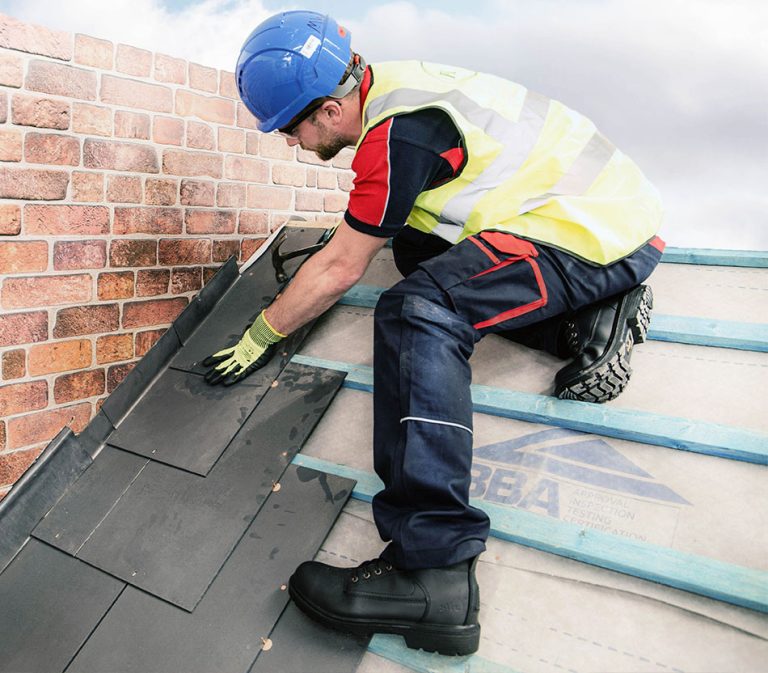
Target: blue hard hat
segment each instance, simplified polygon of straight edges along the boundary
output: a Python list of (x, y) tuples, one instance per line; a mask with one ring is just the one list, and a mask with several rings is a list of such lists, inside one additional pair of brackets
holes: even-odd
[(313, 101), (328, 96), (341, 97), (353, 87), (337, 88), (350, 62), (350, 34), (331, 17), (310, 11), (289, 11), (272, 16), (255, 28), (243, 45), (237, 63), (235, 75), (240, 96), (247, 108), (257, 118), (259, 131), (268, 132), (285, 126)]

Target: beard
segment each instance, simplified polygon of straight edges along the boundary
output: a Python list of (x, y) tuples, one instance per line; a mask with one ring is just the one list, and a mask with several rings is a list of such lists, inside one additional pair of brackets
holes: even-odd
[(332, 159), (343, 149), (348, 146), (347, 142), (339, 136), (336, 136), (328, 141), (320, 144), (313, 150), (319, 158), (324, 161), (328, 161)]
[(340, 151), (349, 145), (348, 141), (338, 134), (332, 133), (328, 130), (323, 128), (313, 117), (310, 122), (317, 128), (321, 129), (322, 137), (319, 143), (312, 150), (322, 161), (329, 161), (335, 157)]

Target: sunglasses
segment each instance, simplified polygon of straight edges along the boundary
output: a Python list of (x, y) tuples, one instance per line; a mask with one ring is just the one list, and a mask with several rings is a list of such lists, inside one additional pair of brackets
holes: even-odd
[(272, 132), (276, 134), (288, 138), (295, 138), (297, 134), (298, 126), (313, 114), (321, 107), (326, 100), (322, 99), (308, 106), (301, 112), (287, 125)]

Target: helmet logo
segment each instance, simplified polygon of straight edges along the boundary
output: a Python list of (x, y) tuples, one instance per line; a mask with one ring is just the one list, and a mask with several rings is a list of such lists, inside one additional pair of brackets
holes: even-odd
[(321, 44), (321, 42), (316, 35), (310, 35), (305, 42), (300, 51), (301, 55), (306, 58), (310, 58), (317, 50), (317, 49)]
[(340, 37), (345, 38), (347, 34), (347, 30), (342, 26), (338, 25), (338, 33)]

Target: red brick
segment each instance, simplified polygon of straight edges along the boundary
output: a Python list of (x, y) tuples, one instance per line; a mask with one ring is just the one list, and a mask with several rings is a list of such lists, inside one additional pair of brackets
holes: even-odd
[(337, 176), (337, 172), (331, 169), (318, 169), (318, 176), (317, 187), (321, 189), (336, 189), (338, 183)]
[(193, 152), (169, 149), (163, 152), (163, 172), (167, 174), (193, 177), (198, 176), (209, 176), (218, 179), (222, 177), (222, 167), (223, 161), (221, 155), (201, 152)]
[[(254, 155), (259, 154), (260, 136), (264, 135), (263, 134), (252, 132), (246, 132), (246, 153)], [(282, 140), (283, 145), (288, 147), (284, 140)], [(269, 137), (268, 133), (267, 135), (263, 137)]]
[(110, 300), (130, 298), (134, 296), (134, 274), (131, 270), (124, 272), (112, 272), (99, 274), (97, 282), (97, 295), (99, 300)]
[(88, 274), (63, 276), (40, 276), (13, 278), (7, 278), (3, 281), (2, 290), (2, 306), (9, 309), (35, 307), (46, 307), (58, 305), (88, 302), (92, 296), (92, 281)]
[(8, 425), (8, 444), (11, 449), (48, 441), (60, 432), (63, 427), (68, 426), (76, 433), (82, 432), (90, 420), (92, 413), (92, 405), (88, 402), (78, 404), (47, 411), (42, 411), (9, 420)]
[(236, 102), (236, 125), (239, 127), (254, 130), (258, 129), (256, 118), (249, 112), (242, 102)]
[(105, 364), (125, 360), (132, 358), (134, 353), (133, 342), (133, 334), (124, 334), (106, 335), (98, 337), (96, 343), (96, 360), (97, 364)]
[(10, 204), (0, 204), (0, 235), (16, 235), (20, 233), (21, 227), (21, 210), (18, 205)]
[(6, 242), (0, 241), (0, 274), (12, 274), (41, 272), (46, 270), (48, 266), (48, 244), (44, 241), (16, 241)]
[(67, 341), (51, 342), (30, 347), (28, 359), (28, 367), (30, 376), (39, 376), (52, 373), (63, 372), (90, 367), (92, 358), (91, 343), (87, 338)]
[[(42, 451), (41, 447), (27, 450), (13, 451), (9, 453), (0, 454), (0, 484), (6, 485), (15, 483), (35, 461)], [(4, 447), (5, 441), (5, 428), (3, 424), (2, 433), (2, 444)]]
[(157, 116), (154, 120), (153, 141), (160, 144), (182, 146), (184, 138), (184, 122), (179, 119)]
[(173, 268), (171, 276), (171, 294), (183, 294), (198, 291), (202, 286), (202, 267), (191, 267), (189, 268)]
[(0, 130), (0, 161), (5, 161), (18, 162), (22, 160), (22, 144), (23, 136), (21, 131), (13, 129)]
[(156, 150), (151, 146), (139, 144), (115, 142), (91, 139), (84, 140), (83, 153), (83, 161), (86, 168), (106, 169), (129, 172), (159, 173), (159, 168)]
[(248, 187), (248, 208), (264, 209), (287, 210), (291, 209), (293, 198), (293, 190), (287, 188), (250, 185)]
[(15, 54), (7, 53), (0, 53), (0, 85), (17, 88), (21, 87), (23, 83), (23, 74), (24, 64), (22, 59)]
[(246, 150), (245, 132), (238, 129), (231, 129), (220, 127), (218, 130), (218, 152), (229, 152), (241, 154)]
[(109, 304), (103, 305), (96, 304), (92, 305), (67, 308), (59, 310), (56, 317), (56, 321), (53, 333), (54, 338), (62, 338), (92, 334), (98, 334), (115, 330), (119, 327), (119, 308), (117, 304)]
[(241, 261), (244, 262), (248, 260), (264, 243), (266, 239), (251, 239), (243, 238), (241, 245)]
[(115, 175), (110, 175), (108, 179), (107, 194), (107, 199), (110, 202), (137, 203), (142, 203), (142, 183), (141, 178), (133, 176)]
[(212, 93), (216, 93), (218, 89), (218, 70), (193, 63), (189, 63), (189, 84), (190, 88), (206, 91)]
[(318, 184), (318, 167), (306, 167), (306, 186), (308, 187), (317, 188)]
[(135, 351), (136, 357), (143, 357), (162, 336), (166, 331), (166, 329), (155, 329), (136, 333), (135, 340)]
[(224, 262), (232, 256), (238, 257), (239, 252), (240, 242), (236, 239), (230, 239), (226, 240), (217, 240), (213, 241), (212, 256), (212, 262)]
[(62, 64), (46, 61), (34, 60), (29, 63), (25, 82), (25, 86), (27, 90), (70, 98), (86, 100), (96, 100), (97, 86), (96, 73), (91, 71)]
[(69, 179), (68, 173), (60, 171), (29, 169), (0, 168), (0, 198), (36, 200), (58, 200), (66, 198), (67, 187)]
[(48, 389), (47, 382), (43, 380), (24, 383), (11, 384), (0, 386), (0, 417), (18, 414), (45, 408), (48, 402)]
[(27, 162), (34, 163), (77, 166), (80, 162), (80, 143), (79, 139), (69, 136), (28, 132), (25, 139), (25, 158)]
[(119, 385), (135, 366), (136, 362), (116, 365), (109, 368), (107, 376), (107, 392), (110, 393)]
[(211, 262), (212, 241), (208, 239), (161, 239), (159, 242), (159, 263), (166, 266), (179, 265), (184, 265), (207, 264)]
[(70, 102), (17, 94), (12, 97), (11, 108), (12, 123), (20, 125), (64, 130), (69, 128), (70, 120)]
[(0, 315), (0, 346), (4, 347), (44, 341), (48, 338), (48, 316), (47, 311), (30, 312)]
[(111, 136), (113, 127), (112, 120), (112, 111), (108, 108), (90, 104), (74, 102), (73, 106), (72, 117), (72, 127), (75, 132), (91, 135)]
[(251, 137), (259, 139), (259, 146), (258, 153), (263, 157), (269, 159), (275, 159), (288, 161), (295, 159), (295, 152), (293, 147), (289, 146), (283, 137), (271, 134), (249, 134), (249, 144)]
[(247, 202), (247, 194), (246, 185), (242, 184), (228, 183), (220, 183), (217, 188), (217, 206), (227, 208), (240, 208), (245, 206)]
[(26, 234), (77, 236), (109, 235), (109, 208), (104, 206), (68, 205), (37, 205), (27, 204), (24, 208), (24, 225)]
[(186, 61), (161, 54), (155, 54), (154, 69), (154, 77), (157, 81), (180, 84), (186, 84)]
[(219, 92), (221, 96), (234, 99), (239, 101), (239, 93), (236, 84), (234, 73), (224, 71), (220, 71), (220, 77)]
[(181, 180), (180, 198), (182, 205), (197, 206), (214, 206), (214, 183), (209, 181), (187, 180)]
[[(213, 267), (203, 267), (203, 285), (206, 285), (216, 274), (220, 267), (218, 265)], [(238, 243), (238, 250), (239, 248), (239, 241)], [(234, 254), (237, 255), (237, 253)]]
[(54, 30), (20, 21), (9, 16), (0, 14), (0, 46), (19, 51), (47, 56), (63, 60), (72, 60), (72, 35), (66, 32)]
[(315, 153), (308, 150), (303, 150), (300, 146), (296, 146), (296, 158), (299, 162), (322, 166), (329, 166), (331, 165), (330, 161), (324, 161), (318, 157)]
[(117, 49), (115, 69), (119, 72), (133, 76), (144, 77), (149, 77), (152, 67), (152, 53), (146, 50), (141, 49), (123, 44), (118, 44)]
[(268, 182), (269, 176), (269, 165), (266, 161), (236, 156), (225, 156), (225, 177), (229, 179), (264, 183)]
[(157, 240), (140, 240), (118, 239), (111, 241), (110, 247), (110, 265), (114, 267), (132, 267), (153, 266), (157, 264)]
[(355, 153), (351, 148), (345, 148), (333, 159), (332, 164), (334, 168), (343, 169), (350, 169)]
[(79, 172), (75, 171), (72, 175), (72, 200), (76, 202), (99, 202), (103, 201), (104, 195), (104, 174), (99, 172)]
[(242, 234), (265, 234), (269, 233), (269, 217), (267, 211), (241, 211), (240, 214), (238, 232)]
[(215, 150), (215, 144), (213, 130), (209, 125), (198, 122), (188, 121), (187, 124), (186, 141), (186, 145), (191, 148), (207, 150)]
[(187, 210), (185, 216), (186, 234), (204, 234), (209, 233), (222, 234), (235, 233), (237, 215), (235, 211), (211, 210)]
[(26, 352), (23, 348), (4, 352), (2, 358), (2, 375), (3, 379), (8, 380), (22, 378), (26, 375)]
[(65, 374), (58, 377), (54, 383), (54, 400), (56, 404), (61, 404), (85, 399), (104, 394), (106, 382), (105, 371), (101, 369), (94, 370)]
[(304, 187), (306, 180), (306, 168), (300, 165), (290, 164), (276, 164), (272, 166), (272, 180), (275, 184), (282, 185), (287, 185), (299, 187)]
[(106, 264), (106, 240), (79, 240), (77, 241), (55, 241), (54, 246), (54, 270), (70, 270), (103, 268)]
[(145, 184), (145, 204), (152, 205), (171, 206), (176, 204), (177, 200), (178, 184), (176, 180), (147, 178)]
[(208, 97), (180, 89), (176, 91), (175, 108), (175, 114), (184, 117), (196, 117), (202, 120), (224, 125), (233, 125), (235, 121), (235, 103), (231, 100), (215, 97)]
[(119, 110), (115, 113), (114, 135), (117, 137), (146, 140), (150, 139), (150, 115), (143, 113), (138, 113)]
[(324, 195), (323, 202), (323, 208), (325, 212), (343, 212), (346, 210), (349, 198), (348, 194), (330, 193)]
[(168, 293), (169, 282), (170, 278), (170, 271), (167, 269), (151, 269), (147, 270), (140, 270), (137, 272), (136, 285), (136, 296), (140, 297), (155, 296)]
[(323, 194), (315, 191), (298, 191), (296, 194), (296, 211), (310, 211), (321, 212), (323, 209)]
[(186, 306), (187, 302), (186, 298), (179, 297), (171, 299), (162, 299), (137, 302), (126, 302), (123, 309), (123, 327), (127, 328), (144, 327), (170, 324)]
[(152, 111), (169, 113), (173, 111), (173, 94), (170, 88), (156, 84), (152, 84), (106, 75), (102, 75), (101, 100), (106, 103)]
[(113, 232), (117, 235), (121, 235), (141, 233), (152, 234), (182, 234), (183, 224), (182, 210), (175, 208), (145, 207), (115, 207)]
[(113, 54), (114, 48), (112, 42), (81, 34), (75, 34), (74, 58), (76, 63), (105, 70), (111, 70), (113, 66)]

